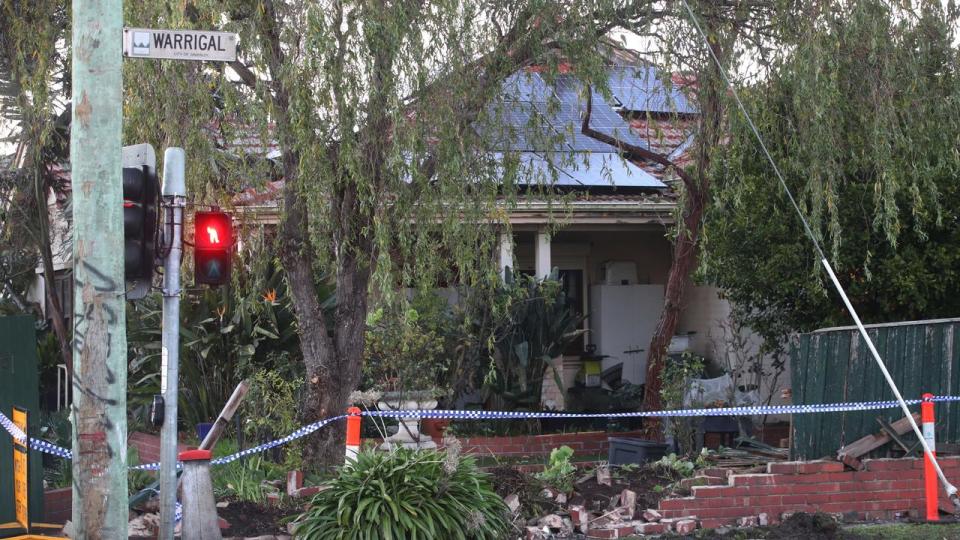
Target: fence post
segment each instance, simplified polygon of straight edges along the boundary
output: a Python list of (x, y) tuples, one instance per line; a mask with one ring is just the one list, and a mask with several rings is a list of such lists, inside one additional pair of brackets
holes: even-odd
[(355, 461), (360, 449), (361, 425), (361, 410), (357, 407), (348, 408), (346, 443), (346, 462)]
[[(926, 520), (931, 521), (939, 521), (938, 489), (938, 478), (929, 455), (924, 454), (924, 475), (926, 506)], [(922, 396), (921, 411), (921, 418), (923, 434), (932, 452), (935, 452), (935, 424), (933, 394), (925, 392)]]
[(211, 450), (189, 450), (179, 454), (179, 458), (183, 463), (183, 503), (182, 534), (183, 540), (222, 540), (212, 483), (209, 470), (211, 455)]

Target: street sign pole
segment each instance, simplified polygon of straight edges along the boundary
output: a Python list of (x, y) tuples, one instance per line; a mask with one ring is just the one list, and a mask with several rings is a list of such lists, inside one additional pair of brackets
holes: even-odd
[(159, 540), (174, 540), (177, 481), (177, 414), (179, 343), (180, 268), (182, 256), (183, 213), (186, 195), (185, 178), (185, 151), (181, 148), (167, 148), (165, 152), (162, 191), (165, 209), (163, 232), (165, 254), (164, 263), (161, 385), (164, 402), (164, 416), (161, 434), (160, 471), (160, 515)]
[(124, 228), (122, 216), (121, 138), (122, 116), (122, 55), (121, 44), (123, 0), (72, 0), (72, 115), (70, 141), (74, 241), (72, 257), (74, 284), (73, 380), (74, 400), (72, 408), (73, 442), (73, 521), (76, 539), (99, 538), (125, 538), (127, 534), (127, 415), (126, 404), (127, 358), (124, 255)]

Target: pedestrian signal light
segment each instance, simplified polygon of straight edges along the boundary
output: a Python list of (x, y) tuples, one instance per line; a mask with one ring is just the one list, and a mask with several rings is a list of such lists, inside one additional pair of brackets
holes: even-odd
[(195, 212), (194, 231), (194, 257), (195, 283), (219, 286), (229, 281), (233, 243), (232, 230), (232, 220), (229, 214), (218, 211)]

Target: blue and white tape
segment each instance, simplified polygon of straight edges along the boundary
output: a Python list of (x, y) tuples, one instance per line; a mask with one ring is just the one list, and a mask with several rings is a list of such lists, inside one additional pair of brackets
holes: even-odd
[[(898, 401), (879, 401), (821, 404), (735, 407), (606, 413), (538, 412), (467, 410), (407, 410), (363, 411), (360, 416), (399, 418), (453, 419), (462, 420), (503, 419), (584, 418), (685, 417), (714, 416), (745, 416), (791, 414), (805, 414), (835, 412), (850, 412), (889, 409), (899, 407)], [(331, 423), (344, 419), (349, 415), (339, 415), (304, 426), (286, 436), (230, 455), (211, 460), (211, 465), (220, 465), (282, 445), (311, 434)], [(73, 458), (71, 451), (40, 439), (30, 438), (30, 447), (34, 450), (69, 459)], [(0, 411), (0, 423), (11, 436), (20, 441), (26, 440), (27, 436)], [(960, 396), (934, 396), (933, 402), (960, 402)], [(159, 463), (150, 463), (130, 467), (134, 470), (159, 470)], [(905, 400), (909, 406), (921, 403), (920, 399)]]

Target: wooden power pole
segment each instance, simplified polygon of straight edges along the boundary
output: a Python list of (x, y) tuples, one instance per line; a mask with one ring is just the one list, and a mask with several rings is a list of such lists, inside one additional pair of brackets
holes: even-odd
[(127, 537), (126, 363), (127, 349), (125, 325), (124, 234), (122, 212), (121, 141), (122, 107), (122, 0), (73, 0), (71, 164), (74, 244), (72, 261), (75, 280), (73, 406), (73, 521), (77, 539), (118, 539)]

